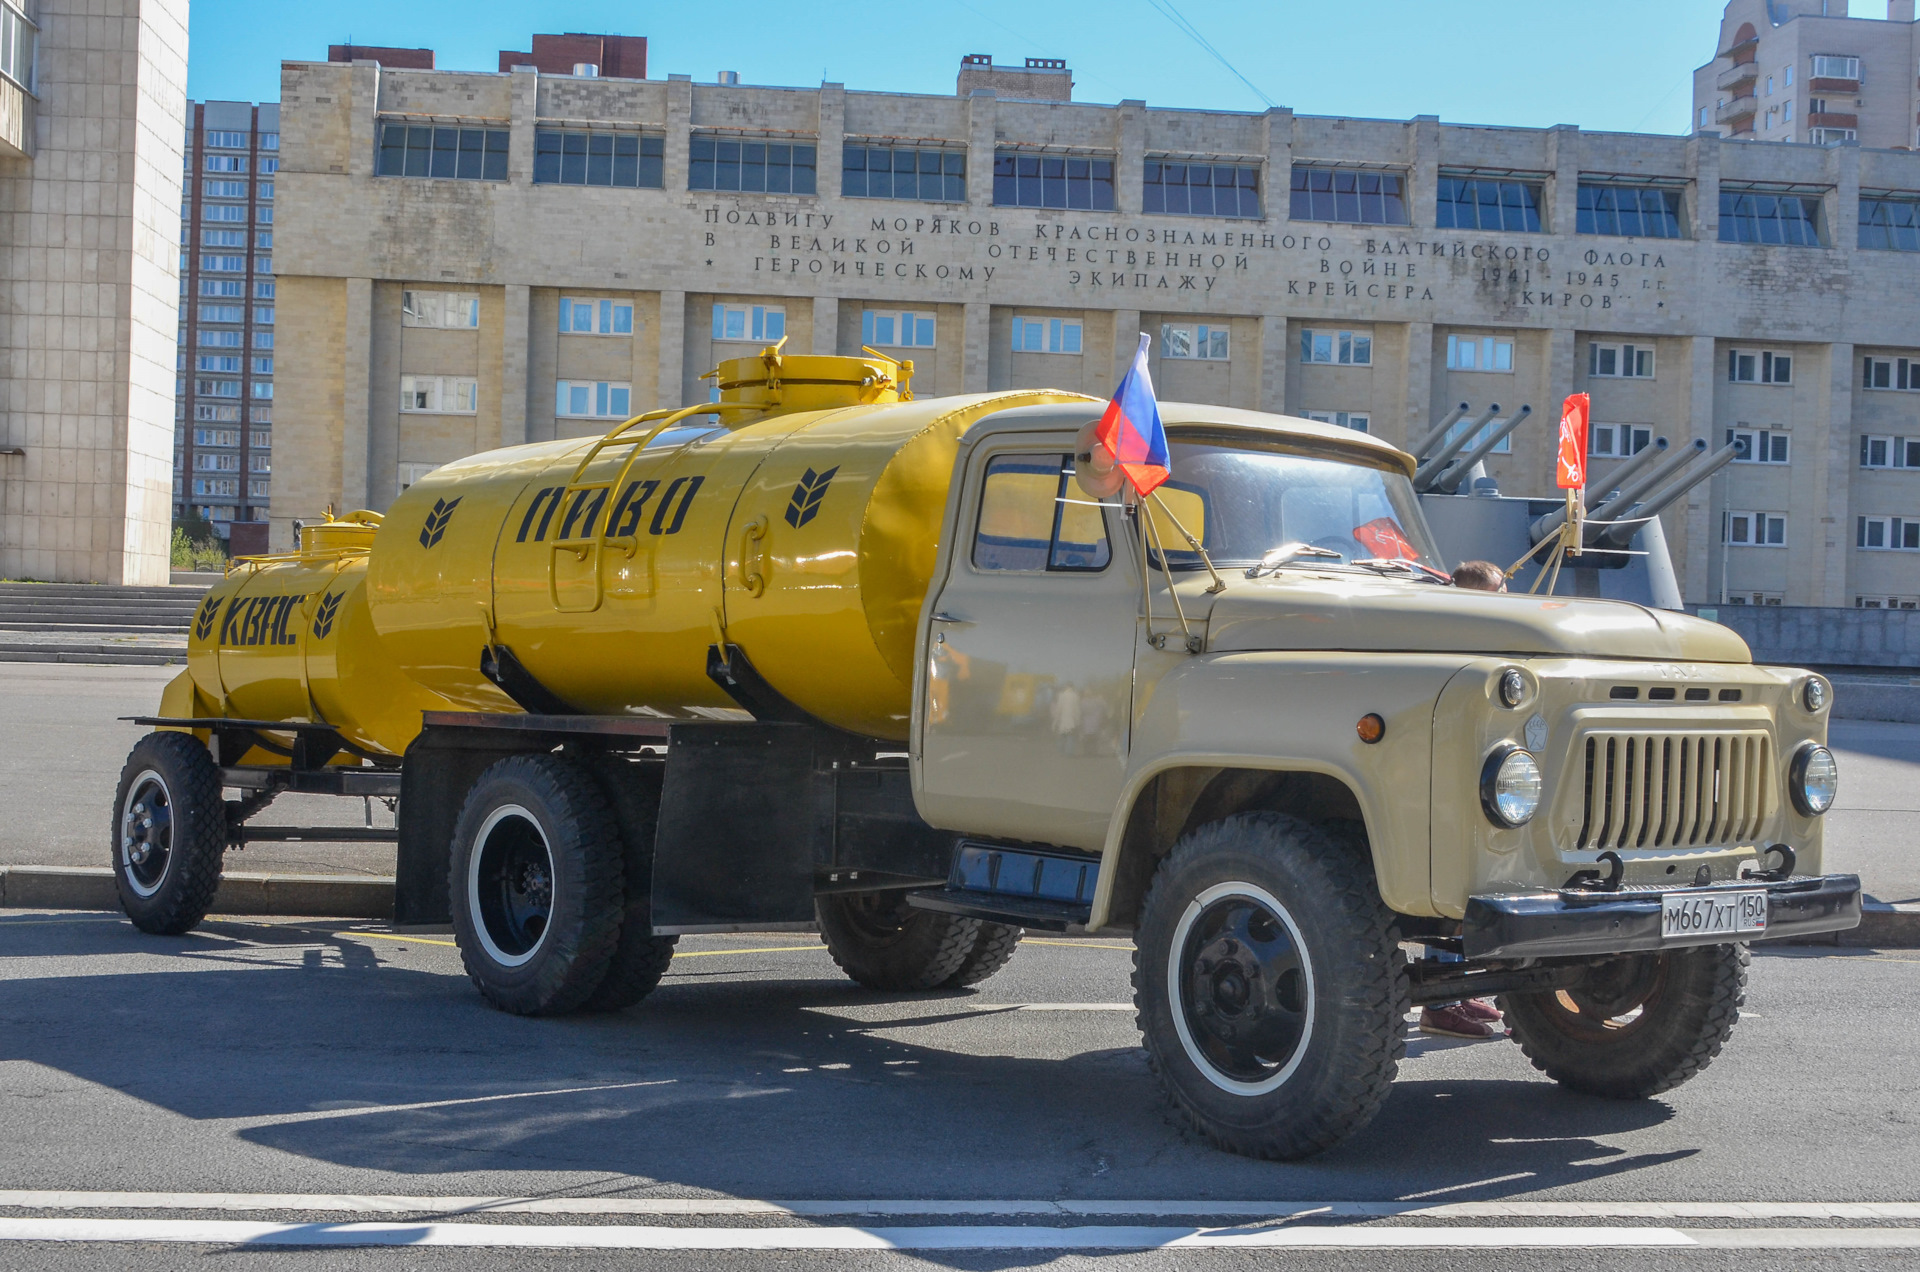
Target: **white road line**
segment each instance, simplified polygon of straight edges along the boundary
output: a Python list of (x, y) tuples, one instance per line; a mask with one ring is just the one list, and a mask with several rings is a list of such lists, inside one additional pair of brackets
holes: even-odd
[(767, 1216), (797, 1218), (848, 1216), (917, 1217), (1132, 1217), (1263, 1220), (1416, 1218), (1430, 1220), (1729, 1220), (1759, 1223), (1793, 1220), (1869, 1222), (1920, 1222), (1920, 1202), (1601, 1202), (1521, 1200), (1437, 1203), (1414, 1201), (1275, 1201), (1104, 1199), (837, 1199), (776, 1201), (725, 1197), (459, 1196), (118, 1191), (0, 1190), (0, 1209), (61, 1210), (87, 1209), (270, 1212), (285, 1211), (324, 1214), (449, 1214), (472, 1213), (672, 1217)]
[[(1117, 1226), (1055, 1227), (947, 1226), (874, 1228), (824, 1227), (725, 1228), (441, 1223), (290, 1224), (219, 1220), (0, 1218), (0, 1240), (59, 1242), (167, 1242), (230, 1246), (418, 1246), (675, 1250), (1047, 1250), (1080, 1249), (1121, 1250), (1208, 1247), (1255, 1248), (1522, 1249), (1690, 1247), (1698, 1243), (1685, 1233), (1663, 1227), (1577, 1228), (1336, 1228), (1201, 1229)], [(1920, 1231), (1879, 1229), (1876, 1234), (1904, 1234), (1920, 1246)], [(1845, 1231), (1817, 1234), (1788, 1229), (1794, 1237), (1847, 1235)]]
[(626, 1090), (675, 1084), (676, 1078), (582, 1087), (502, 1093), (494, 1095), (392, 1105), (351, 1105), (333, 1109), (311, 1110), (287, 1114), (251, 1115), (219, 1120), (224, 1124), (243, 1129), (259, 1126), (275, 1126), (369, 1115), (424, 1111), (541, 1097), (574, 1095)]

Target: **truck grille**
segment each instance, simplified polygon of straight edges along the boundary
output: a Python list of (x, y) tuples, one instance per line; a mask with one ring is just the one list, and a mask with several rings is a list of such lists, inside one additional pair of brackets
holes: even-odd
[(1680, 847), (1742, 842), (1758, 834), (1774, 806), (1772, 739), (1763, 731), (1729, 733), (1674, 733), (1600, 732), (1587, 735), (1584, 745), (1584, 800), (1577, 848), (1584, 850)]

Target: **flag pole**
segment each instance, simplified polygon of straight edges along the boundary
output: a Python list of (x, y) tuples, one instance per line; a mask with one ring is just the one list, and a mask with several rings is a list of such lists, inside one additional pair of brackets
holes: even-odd
[(1227, 585), (1221, 577), (1203, 546), (1184, 526), (1160, 497), (1157, 488), (1148, 495), (1187, 542), (1192, 550), (1198, 554), (1205, 565), (1212, 579), (1212, 584), (1207, 590), (1208, 594), (1216, 594), (1225, 590)]
[[(1145, 533), (1151, 535), (1154, 547), (1159, 554), (1163, 570), (1168, 582), (1169, 591), (1188, 651), (1199, 652), (1175, 586), (1175, 582), (1157, 526), (1153, 525), (1151, 515), (1143, 510), (1142, 515)], [(1145, 562), (1143, 558), (1143, 578), (1145, 569)]]

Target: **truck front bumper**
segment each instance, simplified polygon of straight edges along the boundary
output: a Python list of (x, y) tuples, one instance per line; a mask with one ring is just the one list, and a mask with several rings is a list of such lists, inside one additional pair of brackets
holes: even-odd
[[(1618, 891), (1563, 891), (1469, 897), (1463, 924), (1463, 953), (1470, 959), (1580, 956), (1635, 952), (1706, 943), (1778, 939), (1853, 928), (1861, 922), (1861, 885), (1857, 874), (1798, 877), (1780, 881), (1746, 880), (1713, 885), (1707, 889), (1622, 889)], [(1669, 894), (1697, 896), (1706, 891), (1748, 892), (1762, 889), (1768, 896), (1768, 920), (1764, 933), (1671, 939), (1662, 935), (1663, 898)]]

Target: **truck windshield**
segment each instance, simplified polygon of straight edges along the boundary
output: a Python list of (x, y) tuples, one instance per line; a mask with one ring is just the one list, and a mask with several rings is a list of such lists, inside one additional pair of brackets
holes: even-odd
[[(1303, 556), (1296, 565), (1323, 569), (1361, 561), (1404, 560), (1444, 570), (1406, 476), (1350, 462), (1204, 443), (1171, 441), (1171, 479), (1158, 490), (1161, 498), (1182, 527), (1199, 539), (1218, 567), (1255, 565), (1271, 548), (1299, 542), (1340, 554)], [(1156, 509), (1155, 526), (1166, 549), (1166, 563), (1176, 570), (1201, 568), (1200, 555), (1183, 546), (1185, 538)]]

